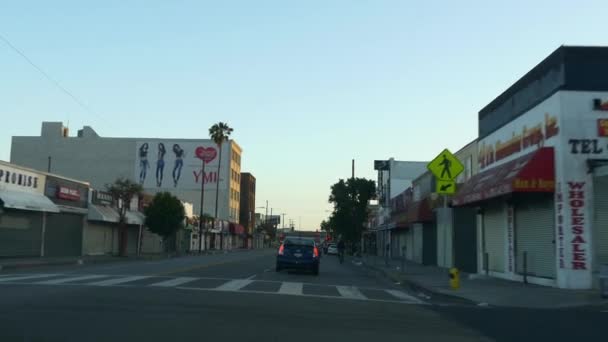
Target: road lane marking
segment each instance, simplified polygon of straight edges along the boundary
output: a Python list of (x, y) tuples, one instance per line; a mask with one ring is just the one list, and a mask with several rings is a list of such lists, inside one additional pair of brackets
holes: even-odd
[(88, 283), (85, 285), (100, 286), (109, 286), (121, 284), (142, 279), (151, 278), (151, 276), (131, 276), (129, 277), (124, 277), (115, 279), (111, 279), (97, 282)]
[(225, 283), (215, 288), (216, 290), (223, 291), (237, 291), (253, 282), (252, 280), (244, 279), (239, 279), (235, 280), (232, 280)]
[(40, 278), (58, 276), (61, 274), (38, 274), (36, 275), (22, 276), (18, 276), (6, 277), (0, 278), (0, 282), (4, 282), (15, 281)]
[(250, 280), (254, 279), (256, 276), (256, 274), (252, 275), (244, 279)]
[(85, 275), (87, 276), (72, 277), (56, 279), (37, 282), (34, 284), (45, 285), (54, 285), (61, 284), (69, 282), (84, 280), (90, 279), (94, 279), (108, 277), (107, 275)]
[(302, 295), (303, 293), (303, 285), (302, 283), (290, 282), (283, 282), (281, 285), (278, 293), (282, 294), (297, 295)]
[(409, 295), (402, 291), (397, 290), (393, 290), (387, 289), (385, 291), (395, 297), (400, 299), (418, 303), (422, 303), (423, 302), (419, 299), (413, 296)]
[(163, 281), (152, 284), (148, 285), (150, 286), (165, 287), (175, 287), (198, 279), (200, 278), (192, 277), (179, 277), (177, 278)]
[(360, 292), (356, 287), (348, 286), (336, 286), (336, 288), (342, 297), (344, 297), (354, 299), (359, 299), (364, 300), (368, 298)]
[[(389, 303), (407, 305), (431, 305), (428, 303), (422, 302), (418, 303), (408, 302), (401, 300), (397, 300), (375, 299), (368, 298), (364, 301), (370, 302)], [(345, 300), (360, 300), (351, 298), (339, 296), (324, 295), (310, 294), (303, 294), (297, 297), (320, 298), (328, 299)], [(233, 293), (244, 294), (269, 295), (282, 295), (278, 292), (270, 292), (254, 290), (241, 290)], [(187, 291), (201, 291), (212, 292), (217, 291), (217, 289), (211, 288), (184, 287), (183, 287), (175, 287), (175, 289)]]

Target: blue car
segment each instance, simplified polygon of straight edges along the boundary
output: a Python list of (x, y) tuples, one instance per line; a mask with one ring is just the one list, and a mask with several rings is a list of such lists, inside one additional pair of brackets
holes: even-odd
[(286, 237), (282, 244), (280, 246), (277, 254), (276, 271), (279, 272), (284, 269), (299, 269), (310, 270), (315, 275), (319, 274), (320, 257), (318, 247), (313, 239), (296, 237)]

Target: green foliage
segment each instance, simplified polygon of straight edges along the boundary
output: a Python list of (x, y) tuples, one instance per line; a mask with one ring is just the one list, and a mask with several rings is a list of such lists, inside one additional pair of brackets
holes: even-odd
[(331, 187), (331, 193), (328, 201), (334, 205), (334, 209), (328, 222), (322, 222), (322, 229), (327, 230), (337, 237), (339, 236), (343, 239), (355, 243), (359, 241), (368, 218), (368, 202), (376, 196), (375, 183), (371, 180), (360, 178), (354, 178), (345, 181), (341, 179)]
[(111, 195), (116, 203), (122, 202), (123, 206), (119, 206), (119, 219), (121, 223), (125, 222), (126, 212), (129, 208), (130, 203), (134, 196), (140, 194), (143, 190), (141, 185), (130, 180), (126, 178), (118, 178), (114, 183), (106, 185), (106, 189)]
[(149, 206), (145, 210), (146, 219), (145, 223), (150, 231), (159, 235), (166, 239), (167, 238), (173, 236), (177, 230), (183, 227), (185, 216), (184, 206), (179, 199), (168, 192), (162, 192), (156, 194)]
[(213, 125), (209, 128), (209, 135), (212, 140), (220, 147), (224, 142), (228, 140), (230, 136), (233, 131), (233, 128), (230, 128), (228, 124), (223, 122), (218, 123)]

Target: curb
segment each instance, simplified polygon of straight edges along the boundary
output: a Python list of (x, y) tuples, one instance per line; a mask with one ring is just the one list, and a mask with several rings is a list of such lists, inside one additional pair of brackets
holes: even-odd
[(367, 263), (363, 260), (361, 260), (363, 265), (369, 269), (376, 271), (380, 273), (387, 278), (395, 282), (399, 282), (402, 286), (406, 285), (415, 291), (423, 294), (430, 297), (442, 297), (449, 300), (453, 301), (457, 301), (464, 304), (477, 305), (478, 303), (468, 298), (459, 296), (455, 294), (447, 294), (439, 291), (433, 290), (423, 285), (418, 282), (402, 277), (395, 276), (390, 272), (380, 267), (374, 266)]

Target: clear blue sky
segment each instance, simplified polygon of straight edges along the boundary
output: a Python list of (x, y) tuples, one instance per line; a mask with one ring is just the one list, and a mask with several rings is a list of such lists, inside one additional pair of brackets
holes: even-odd
[(41, 120), (68, 121), (72, 131), (91, 124), (101, 136), (136, 136), (178, 138), (204, 138), (211, 123), (225, 121), (235, 128), (234, 137), (243, 148), (243, 171), (250, 171), (258, 178), (257, 197), (258, 207), (266, 201), (307, 229), (314, 229), (326, 215), (329, 186), (340, 178), (349, 176), (351, 158), (357, 159), (357, 175), (374, 178), (373, 160), (392, 157), (402, 160), (429, 160), (445, 146), (455, 151), (476, 137), (476, 112), (560, 45), (604, 45), (608, 43), (607, 1), (429, 1), (336, 0), (304, 1), (22, 1), (0, 3), (0, 32), (33, 61), (85, 103), (92, 112), (82, 109), (0, 40), (0, 159), (9, 160), (11, 135), (39, 135)]

